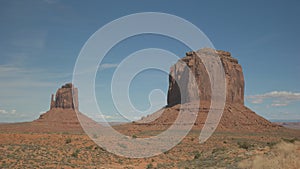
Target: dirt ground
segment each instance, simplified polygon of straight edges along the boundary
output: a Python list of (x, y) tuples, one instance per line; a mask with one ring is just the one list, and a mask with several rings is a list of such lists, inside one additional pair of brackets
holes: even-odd
[[(170, 150), (156, 156), (149, 158), (133, 159), (118, 156), (108, 152), (94, 143), (85, 133), (59, 132), (23, 132), (17, 131), (1, 130), (0, 135), (0, 168), (128, 168), (204, 168), (257, 168), (257, 163), (262, 163), (260, 159), (269, 159), (268, 163), (272, 164), (272, 157), (278, 161), (275, 157), (278, 156), (284, 158), (284, 151), (294, 152), (295, 154), (291, 161), (281, 161), (282, 165), (275, 165), (280, 168), (300, 168), (299, 164), (293, 161), (299, 161), (300, 147), (300, 130), (290, 130), (283, 128), (278, 130), (266, 132), (249, 132), (221, 131), (215, 132), (211, 138), (203, 144), (199, 144), (199, 129), (194, 129), (176, 146)], [(129, 130), (125, 127), (121, 127), (122, 133), (126, 133), (128, 136), (141, 137), (147, 137), (161, 131), (144, 127), (143, 130), (134, 130), (134, 133)], [(278, 149), (278, 145), (289, 147)]]

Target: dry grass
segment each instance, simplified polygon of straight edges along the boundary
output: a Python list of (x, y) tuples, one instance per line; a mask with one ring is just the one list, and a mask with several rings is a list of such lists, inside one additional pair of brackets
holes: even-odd
[(245, 169), (251, 168), (252, 169), (271, 169), (269, 168), (276, 169), (296, 169), (300, 168), (300, 142), (298, 141), (297, 141), (293, 143), (282, 141), (282, 142), (276, 145), (268, 152), (264, 154), (255, 156), (253, 159), (248, 159), (243, 161), (239, 163), (239, 167)]

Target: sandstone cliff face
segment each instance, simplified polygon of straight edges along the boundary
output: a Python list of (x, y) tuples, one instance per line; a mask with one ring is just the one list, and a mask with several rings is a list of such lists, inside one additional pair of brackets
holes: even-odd
[[(231, 53), (219, 50), (215, 51), (211, 49), (202, 49), (195, 52), (188, 52), (185, 57), (179, 60), (176, 64), (171, 67), (170, 72), (169, 78), (168, 101), (168, 106), (172, 106), (178, 104), (186, 103), (191, 101), (196, 97), (195, 90), (198, 87), (200, 97), (201, 101), (210, 101), (211, 97), (211, 83), (209, 79), (209, 76), (203, 63), (197, 55), (201, 55), (205, 57), (220, 57), (221, 62), (223, 66), (226, 78), (226, 103), (235, 104), (244, 104), (244, 79), (241, 65), (239, 65), (237, 60), (231, 57)], [(195, 83), (191, 83), (191, 76), (195, 77)], [(192, 71), (189, 74), (189, 68)]]
[(54, 108), (71, 109), (78, 110), (78, 89), (73, 87), (72, 83), (68, 83), (64, 85), (59, 89), (57, 91), (54, 100), (54, 95), (52, 94), (50, 106), (50, 110)]

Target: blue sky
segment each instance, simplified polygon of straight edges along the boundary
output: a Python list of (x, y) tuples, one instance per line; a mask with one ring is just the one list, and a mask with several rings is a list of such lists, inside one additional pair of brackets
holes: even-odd
[[(211, 2), (169, 0), (163, 1), (154, 0), (150, 1), (140, 1), (136, 0), (126, 1), (92, 1), (88, 3), (81, 1), (40, 0), (32, 1), (0, 1), (0, 82), (0, 122), (29, 121), (35, 119), (43, 112), (49, 109), (50, 94), (55, 92), (57, 88), (66, 82), (72, 81), (72, 74), (76, 59), (83, 45), (92, 34), (110, 21), (129, 14), (140, 12), (163, 12), (179, 16), (189, 21), (201, 29), (213, 43), (216, 49), (230, 51), (234, 57), (238, 59), (243, 68), (246, 85), (245, 89), (246, 99), (246, 105), (268, 119), (287, 119), (300, 120), (299, 106), (300, 98), (300, 79), (299, 81), (300, 45), (299, 1), (291, 1), (287, 2), (274, 0), (270, 1), (209, 1)], [(182, 57), (188, 48), (180, 43), (162, 36), (145, 35), (130, 38), (115, 46), (104, 60), (102, 68), (97, 75), (96, 84), (96, 91), (99, 104), (103, 104), (105, 113), (112, 120), (118, 120), (109, 95), (109, 85), (111, 76), (117, 64), (128, 55), (133, 52), (144, 48), (155, 47), (168, 50)], [(130, 89), (133, 104), (140, 109), (147, 109), (148, 104), (148, 94), (154, 87), (167, 91), (167, 75), (161, 72), (149, 71), (136, 77)], [(157, 80), (146, 81), (153, 78)]]

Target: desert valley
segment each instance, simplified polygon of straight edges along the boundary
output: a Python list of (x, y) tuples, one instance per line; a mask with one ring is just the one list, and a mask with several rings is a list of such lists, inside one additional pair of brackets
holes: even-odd
[[(298, 169), (300, 165), (300, 131), (296, 123), (291, 124), (285, 123), (272, 123), (260, 116), (244, 105), (244, 92), (245, 84), (242, 68), (237, 59), (233, 58), (230, 52), (217, 50), (216, 53), (224, 68), (226, 79), (226, 102), (221, 119), (213, 135), (204, 143), (199, 144), (199, 135), (206, 121), (211, 103), (210, 82), (205, 67), (197, 55), (202, 55), (206, 57), (214, 57), (211, 50), (204, 49), (197, 51), (189, 52), (171, 68), (170, 74), (167, 105), (158, 111), (139, 120), (126, 123), (115, 124), (111, 127), (131, 139), (146, 138), (158, 135), (169, 128), (176, 120), (181, 109), (187, 112), (193, 109), (197, 109), (197, 118), (187, 136), (176, 146), (158, 155), (147, 158), (128, 158), (116, 155), (95, 144), (92, 139), (104, 136), (95, 135), (91, 138), (85, 133), (80, 124), (78, 117), (89, 123), (98, 127), (106, 127), (86, 116), (84, 112), (80, 113), (80, 103), (78, 103), (78, 89), (71, 83), (67, 83), (57, 90), (56, 94), (52, 96), (49, 105), (50, 109), (35, 120), (31, 122), (0, 124), (0, 168), (122, 168), (126, 169), (137, 168), (166, 168), (226, 168), (230, 169), (239, 168), (249, 169), (278, 168)], [(193, 87), (185, 70), (187, 66), (195, 76), (201, 100), (199, 109), (193, 102)], [(120, 142), (119, 147), (126, 149), (127, 145)], [(184, 86), (184, 90), (179, 90), (177, 84)], [(185, 100), (181, 100), (181, 95), (187, 96)], [(294, 126), (286, 128), (287, 124)]]

